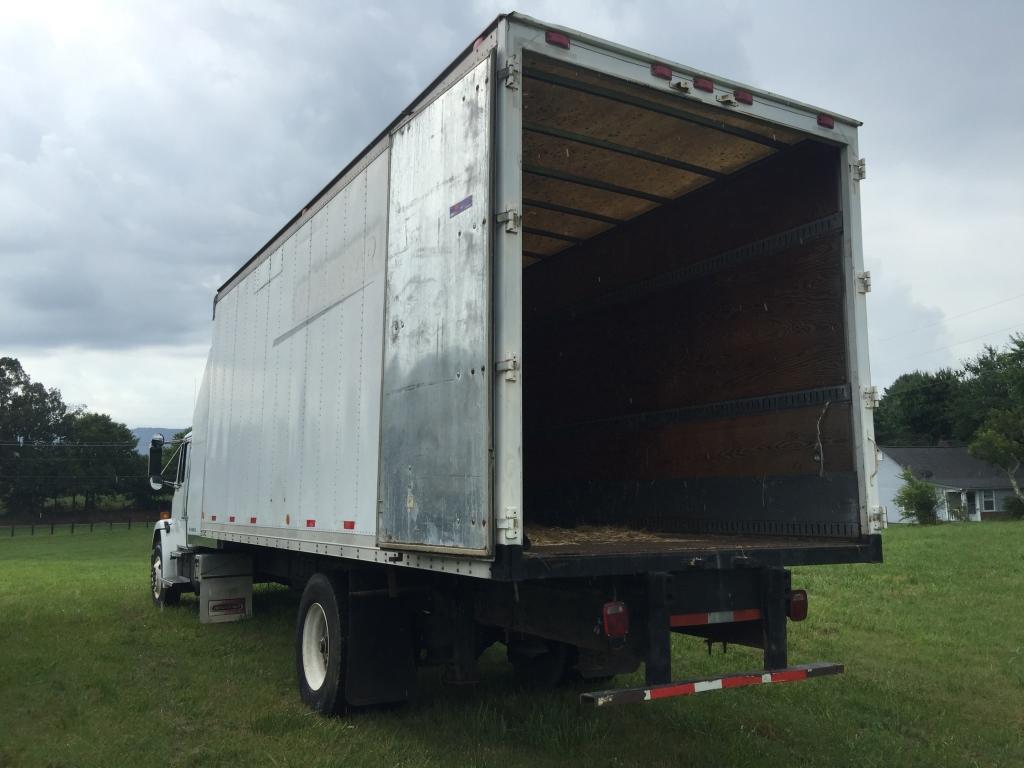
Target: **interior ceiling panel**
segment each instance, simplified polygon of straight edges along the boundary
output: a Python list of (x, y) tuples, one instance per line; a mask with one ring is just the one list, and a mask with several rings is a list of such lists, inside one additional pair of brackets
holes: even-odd
[(575, 142), (527, 131), (524, 136), (523, 145), (524, 164), (556, 170), (623, 187), (640, 191), (645, 194), (674, 199), (707, 182), (707, 177), (642, 159)]
[(531, 205), (524, 201), (524, 226), (529, 230), (549, 231), (565, 235), (578, 240), (587, 239), (611, 228), (613, 224), (584, 217), (566, 214)]
[(530, 54), (525, 63), (523, 87), (523, 160), (524, 266), (538, 263), (610, 228), (724, 178), (801, 140), (803, 135), (732, 112)]
[(525, 58), (525, 68), (545, 73), (606, 89), (667, 106), (671, 108), (758, 134), (772, 140), (785, 144), (794, 144), (805, 137), (799, 132), (776, 125), (762, 122), (739, 112), (664, 93), (654, 89), (641, 86), (530, 53)]

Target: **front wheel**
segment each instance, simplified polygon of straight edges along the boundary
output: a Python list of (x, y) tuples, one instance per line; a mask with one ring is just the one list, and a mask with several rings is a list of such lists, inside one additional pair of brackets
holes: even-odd
[(180, 590), (178, 586), (166, 586), (163, 581), (162, 558), (162, 547), (158, 540), (154, 544), (151, 554), (151, 595), (154, 605), (158, 607), (174, 605), (178, 604), (180, 600)]
[(341, 606), (347, 604), (344, 591), (339, 592), (334, 582), (325, 574), (319, 573), (312, 576), (304, 589), (298, 610), (295, 647), (296, 665), (300, 696), (305, 703), (321, 714), (330, 714), (343, 711), (345, 707), (344, 684), (343, 676), (347, 649)]

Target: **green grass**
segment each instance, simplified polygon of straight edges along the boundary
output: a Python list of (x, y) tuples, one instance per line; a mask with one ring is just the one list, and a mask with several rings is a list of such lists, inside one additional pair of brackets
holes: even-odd
[[(986, 523), (891, 529), (885, 534), (886, 564), (798, 569), (793, 582), (810, 591), (811, 617), (791, 629), (791, 661), (845, 661), (847, 675), (791, 685), (735, 690), (601, 711), (580, 708), (574, 689), (534, 694), (516, 691), (498, 648), (484, 658), (485, 683), (470, 689), (444, 687), (433, 670), (420, 673), (420, 700), (414, 705), (372, 710), (341, 720), (311, 715), (298, 701), (293, 671), (292, 636), (297, 597), (284, 589), (258, 588), (255, 620), (201, 627), (190, 596), (177, 609), (152, 609), (147, 589), (148, 531), (140, 529), (57, 537), (0, 537), (0, 766), (220, 766), (540, 766), (715, 765), (760, 766), (1022, 766), (1024, 757), (1024, 523)], [(697, 639), (678, 638), (673, 652), (677, 677), (758, 667), (758, 652), (739, 648), (710, 657)]]

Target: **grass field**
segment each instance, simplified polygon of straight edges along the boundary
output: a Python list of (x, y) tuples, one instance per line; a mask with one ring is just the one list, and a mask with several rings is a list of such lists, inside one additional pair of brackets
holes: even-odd
[[(295, 689), (291, 640), (297, 596), (280, 588), (258, 588), (253, 621), (200, 627), (191, 596), (176, 609), (154, 610), (147, 591), (149, 532), (137, 529), (69, 536), (0, 538), (0, 766), (474, 766), (637, 765), (708, 766), (1024, 766), (1024, 523), (986, 523), (891, 529), (885, 533), (885, 564), (797, 569), (793, 584), (810, 590), (811, 618), (791, 628), (791, 663), (821, 660), (846, 662), (847, 675), (804, 683), (720, 692), (598, 712), (579, 707), (574, 689), (531, 695), (516, 690), (499, 648), (485, 657), (485, 683), (473, 689), (445, 688), (432, 670), (421, 673), (418, 704), (372, 711), (345, 719), (322, 719), (303, 709)], [(673, 652), (676, 676), (757, 668), (758, 653), (738, 648), (710, 657), (697, 639), (678, 638)]]

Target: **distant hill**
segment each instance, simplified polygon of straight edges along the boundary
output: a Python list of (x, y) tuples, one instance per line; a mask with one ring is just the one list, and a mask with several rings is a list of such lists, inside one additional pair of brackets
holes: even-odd
[(148, 427), (140, 427), (132, 430), (133, 435), (138, 439), (137, 452), (144, 455), (148, 452), (150, 442), (153, 436), (158, 433), (162, 434), (166, 440), (170, 440), (175, 434), (185, 429), (184, 427), (170, 428)]

